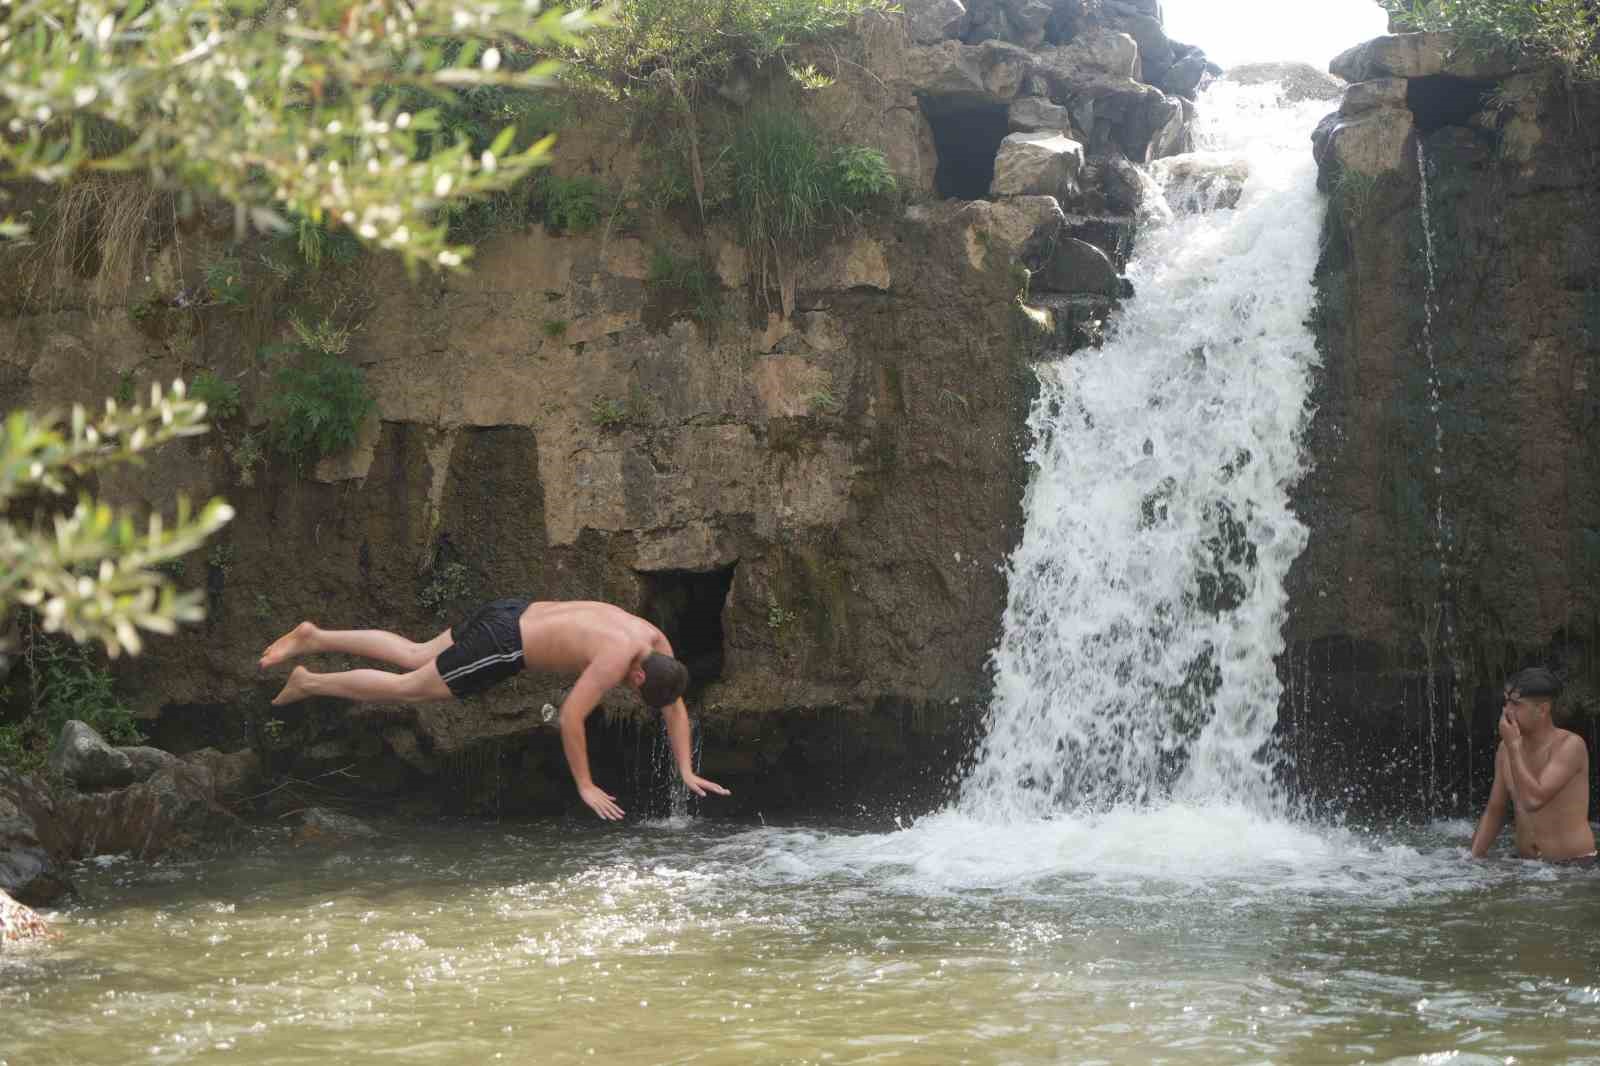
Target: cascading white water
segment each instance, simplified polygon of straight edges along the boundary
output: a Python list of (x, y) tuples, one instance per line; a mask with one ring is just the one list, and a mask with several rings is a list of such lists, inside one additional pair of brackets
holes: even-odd
[[(1041, 392), (1030, 418), (1034, 473), (1025, 498), (1026, 529), (1010, 564), (1009, 603), (995, 656), (996, 690), (987, 734), (961, 792), (962, 813), (995, 822), (1160, 798), (1238, 804), (1269, 814), (1282, 811), (1272, 739), (1280, 690), (1273, 659), (1281, 651), (1285, 577), (1307, 536), (1289, 506), (1288, 491), (1305, 470), (1301, 445), (1315, 344), (1307, 326), (1324, 208), (1307, 139), (1326, 102), (1281, 105), (1277, 87), (1220, 84), (1203, 99), (1200, 166), (1245, 163), (1249, 173), (1236, 207), (1175, 215), (1165, 210), (1146, 220), (1129, 273), (1137, 289), (1104, 347), (1041, 366)], [(1173, 202), (1193, 203), (1191, 189)]]

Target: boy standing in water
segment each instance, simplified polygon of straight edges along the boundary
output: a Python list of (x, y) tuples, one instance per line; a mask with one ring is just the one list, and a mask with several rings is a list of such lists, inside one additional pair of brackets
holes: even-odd
[(313, 652), (339, 652), (392, 663), (408, 670), (405, 674), (364, 668), (320, 675), (297, 665), (272, 704), (281, 705), (316, 696), (387, 702), (412, 702), (467, 697), (528, 667), (578, 676), (562, 705), (559, 720), (564, 752), (582, 800), (603, 819), (618, 820), (624, 813), (613, 797), (595, 785), (589, 771), (584, 721), (610, 688), (624, 683), (636, 689), (647, 705), (661, 710), (678, 770), (686, 786), (697, 795), (729, 795), (728, 790), (694, 773), (689, 721), (682, 697), (688, 683), (688, 670), (675, 658), (664, 634), (652, 624), (613, 605), (596, 602), (533, 602), (506, 598), (487, 603), (466, 620), (423, 644), (380, 630), (327, 631), (306, 620), (269, 646), (258, 662), (262, 670)]
[(1509, 804), (1515, 807), (1515, 843), (1520, 857), (1561, 863), (1595, 864), (1597, 844), (1589, 822), (1589, 761), (1586, 745), (1579, 735), (1553, 725), (1552, 715), (1563, 685), (1549, 669), (1534, 667), (1515, 674), (1506, 683), (1494, 779), (1488, 803), (1472, 841), (1471, 854), (1483, 858), (1502, 828)]

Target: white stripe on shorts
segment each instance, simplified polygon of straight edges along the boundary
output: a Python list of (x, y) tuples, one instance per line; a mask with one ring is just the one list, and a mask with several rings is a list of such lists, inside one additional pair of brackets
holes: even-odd
[(519, 649), (515, 651), (487, 656), (464, 665), (442, 676), (443, 681), (448, 682), (477, 671), (487, 666), (522, 659), (523, 651)]

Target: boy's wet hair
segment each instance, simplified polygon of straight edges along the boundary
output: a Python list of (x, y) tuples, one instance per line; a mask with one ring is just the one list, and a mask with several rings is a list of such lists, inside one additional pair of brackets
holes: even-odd
[(645, 678), (638, 691), (645, 704), (653, 708), (664, 708), (680, 698), (686, 690), (689, 682), (689, 674), (683, 663), (672, 657), (652, 652), (645, 657), (641, 664)]
[(1554, 702), (1560, 695), (1564, 686), (1559, 676), (1553, 671), (1544, 667), (1529, 667), (1518, 672), (1506, 680), (1505, 688), (1508, 693), (1531, 698), (1546, 698)]

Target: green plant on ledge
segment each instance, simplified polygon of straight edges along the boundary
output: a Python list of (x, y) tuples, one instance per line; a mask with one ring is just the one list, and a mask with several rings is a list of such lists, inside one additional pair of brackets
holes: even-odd
[(813, 415), (820, 415), (833, 414), (842, 410), (842, 405), (833, 395), (830, 389), (822, 388), (808, 397), (807, 406)]
[(795, 620), (797, 616), (795, 612), (788, 610), (781, 606), (775, 598), (770, 598), (767, 617), (767, 624), (770, 629), (781, 629)]
[(603, 428), (615, 427), (627, 423), (632, 415), (631, 406), (625, 401), (610, 399), (595, 399), (591, 405), (590, 412), (591, 423)]
[(223, 380), (209, 370), (202, 370), (196, 374), (190, 383), (189, 392), (190, 398), (206, 404), (207, 413), (213, 422), (226, 421), (236, 415), (241, 407), (241, 390), (237, 384)]
[(703, 326), (708, 326), (725, 317), (722, 286), (714, 271), (703, 261), (697, 258), (676, 256), (670, 248), (658, 247), (653, 251), (646, 279), (647, 286), (668, 288), (680, 292), (685, 299), (688, 316)]
[(572, 234), (584, 233), (595, 228), (601, 220), (600, 204), (604, 189), (600, 183), (589, 177), (562, 178), (551, 173), (543, 173), (534, 181), (534, 195), (542, 209), (544, 219), (548, 227), (558, 232)]

